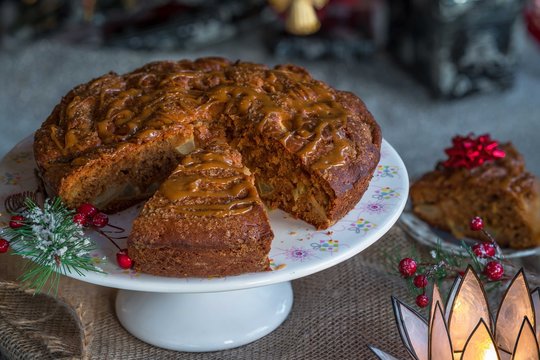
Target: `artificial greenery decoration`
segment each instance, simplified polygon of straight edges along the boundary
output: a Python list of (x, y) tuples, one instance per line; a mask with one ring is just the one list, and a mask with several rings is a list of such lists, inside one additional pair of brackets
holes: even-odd
[(9, 226), (3, 229), (0, 235), (8, 240), (13, 253), (32, 260), (26, 267), (20, 279), (28, 288), (35, 289), (36, 293), (41, 292), (48, 283), (47, 292), (57, 293), (60, 274), (69, 274), (73, 273), (84, 275), (83, 271), (91, 271), (102, 272), (93, 263), (89, 253), (95, 249), (95, 244), (84, 234), (83, 226), (73, 220), (75, 212), (65, 206), (60, 198), (46, 199), (42, 208), (30, 198), (26, 198), (24, 210), (18, 215), (12, 217)]

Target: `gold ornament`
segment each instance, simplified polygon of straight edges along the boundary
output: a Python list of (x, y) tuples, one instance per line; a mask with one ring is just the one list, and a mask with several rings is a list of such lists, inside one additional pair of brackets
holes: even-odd
[(313, 5), (318, 9), (322, 9), (328, 2), (328, 0), (312, 0)]
[(321, 25), (314, 8), (320, 9), (327, 4), (328, 0), (269, 0), (270, 5), (275, 8), (276, 11), (281, 12), (288, 10), (286, 22), (286, 29), (291, 33), (297, 35), (308, 35), (314, 33), (319, 30)]

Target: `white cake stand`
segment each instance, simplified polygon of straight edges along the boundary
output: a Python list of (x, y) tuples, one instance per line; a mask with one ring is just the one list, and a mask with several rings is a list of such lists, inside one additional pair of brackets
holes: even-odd
[[(82, 277), (74, 273), (67, 276), (91, 283), (120, 289), (116, 299), (117, 316), (124, 327), (137, 338), (156, 346), (173, 350), (199, 352), (229, 349), (255, 341), (277, 328), (287, 318), (293, 303), (291, 281), (331, 267), (358, 254), (383, 236), (397, 220), (405, 205), (409, 188), (407, 171), (398, 154), (387, 142), (383, 141), (380, 161), (368, 190), (356, 207), (330, 229), (318, 232), (310, 225), (294, 218), (279, 210), (270, 212), (271, 225), (275, 235), (270, 253), (272, 271), (219, 278), (190, 278), (184, 279), (153, 276), (119, 268), (115, 261), (116, 248), (104, 238), (89, 230), (89, 235), (98, 243), (98, 250), (91, 254), (94, 261), (106, 273), (85, 272)], [(0, 162), (0, 205), (11, 194), (36, 188), (32, 150), (32, 138), (28, 137), (12, 149)], [(132, 221), (141, 207), (136, 206), (109, 217), (111, 223), (125, 228), (128, 235)], [(6, 224), (8, 217), (0, 218)]]

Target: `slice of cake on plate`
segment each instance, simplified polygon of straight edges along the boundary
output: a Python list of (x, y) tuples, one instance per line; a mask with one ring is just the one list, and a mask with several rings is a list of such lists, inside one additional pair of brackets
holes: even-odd
[(433, 226), (451, 232), (458, 238), (467, 237), (480, 239), (481, 233), (469, 230), (470, 219), (476, 216), (482, 217), (488, 231), (493, 234), (501, 246), (515, 248), (527, 248), (540, 246), (540, 182), (530, 173), (526, 171), (523, 158), (511, 143), (500, 145), (486, 134), (475, 138), (470, 135), (466, 137), (454, 137), (453, 147), (446, 150), (449, 159), (438, 164), (436, 169), (426, 174), (413, 184), (410, 191), (414, 214)]
[(224, 143), (215, 143), (203, 149), (198, 149), (186, 156), (154, 195), (145, 205), (133, 224), (133, 228), (128, 240), (128, 252), (135, 264), (136, 270), (155, 275), (185, 277), (189, 276), (202, 277), (220, 276), (269, 270), (268, 254), (273, 236), (268, 218), (255, 188), (253, 177), (248, 169), (243, 166), (240, 153)]

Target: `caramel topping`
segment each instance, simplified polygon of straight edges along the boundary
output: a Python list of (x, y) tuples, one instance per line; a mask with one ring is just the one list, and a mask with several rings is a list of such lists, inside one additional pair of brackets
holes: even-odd
[(302, 130), (298, 131), (298, 134), (302, 137), (310, 137), (311, 141), (301, 148), (297, 153), (302, 157), (308, 156), (312, 154), (323, 138), (322, 134), (324, 129), (326, 129), (329, 124), (326, 122), (320, 122), (315, 129), (313, 136), (307, 132)]
[(217, 153), (213, 153), (209, 152), (211, 153), (197, 154), (196, 153), (197, 157), (192, 156), (188, 156), (181, 160), (182, 165), (189, 167), (190, 170), (200, 170), (220, 168), (223, 169), (231, 169), (238, 170), (238, 167), (234, 167), (233, 164), (232, 159), (221, 154)]
[(143, 141), (148, 141), (158, 136), (159, 134), (159, 132), (155, 130), (148, 129), (137, 133), (137, 137)]
[(65, 136), (65, 148), (68, 149), (69, 149), (77, 145), (78, 141), (76, 136), (74, 130), (68, 130)]
[[(350, 147), (350, 143), (337, 135), (337, 130), (345, 125), (346, 119), (346, 114), (342, 106), (331, 97), (327, 96), (328, 90), (322, 86), (310, 88), (302, 84), (294, 91), (296, 98), (292, 98), (290, 107), (296, 115), (292, 117), (284, 116), (284, 110), (276, 105), (269, 95), (263, 92), (259, 92), (247, 87), (237, 86), (220, 86), (212, 90), (209, 95), (210, 102), (228, 102), (235, 101), (239, 113), (246, 114), (251, 106), (258, 106), (258, 112), (264, 115), (257, 128), (262, 132), (271, 113), (277, 113), (283, 120), (281, 124), (284, 135), (278, 138), (281, 143), (305, 160), (315, 154), (324, 139), (324, 130), (329, 129), (329, 136), (325, 137), (328, 140), (339, 139), (339, 144), (335, 144), (331, 151), (314, 165), (316, 169), (323, 169), (328, 167), (344, 165), (346, 148)], [(296, 136), (309, 140), (299, 149), (295, 145), (289, 146), (290, 141)], [(311, 101), (314, 97), (317, 101)]]
[(174, 208), (177, 213), (181, 213), (193, 215), (198, 216), (213, 216), (217, 217), (234, 216), (244, 214), (250, 211), (253, 207), (254, 202), (250, 199), (240, 199), (238, 200), (234, 200), (226, 204), (193, 205), (185, 206), (177, 206)]
[(210, 100), (203, 106), (208, 107), (209, 103), (221, 102), (230, 104), (231, 105), (236, 105), (239, 113), (246, 114), (251, 106), (257, 104), (262, 104), (262, 113), (266, 114), (273, 111), (278, 111), (282, 110), (278, 108), (267, 94), (263, 92), (259, 92), (251, 88), (245, 86), (229, 85), (220, 85), (209, 91), (208, 96)]
[(67, 151), (66, 153), (65, 145), (61, 143), (59, 139), (58, 140), (60, 130), (57, 126), (53, 125), (50, 127), (51, 133), (51, 138), (57, 147), (62, 153), (64, 155), (66, 155)]
[(319, 159), (318, 161), (313, 164), (312, 168), (321, 170), (333, 166), (341, 166), (345, 165), (345, 156), (346, 152), (350, 149), (350, 145), (348, 141), (344, 138), (339, 136), (338, 133), (333, 133), (333, 149), (324, 156)]
[(71, 161), (71, 165), (77, 166), (81, 166), (85, 164), (87, 164), (86, 163), (88, 159), (84, 157), (76, 157)]
[[(136, 72), (122, 76), (111, 74), (101, 77), (86, 85), (85, 90), (77, 91), (70, 102), (60, 110), (57, 122), (61, 127), (51, 124), (51, 138), (63, 155), (77, 156), (85, 148), (77, 143), (89, 137), (83, 132), (76, 134), (67, 130), (81, 117), (95, 122), (91, 128), (102, 144), (110, 145), (127, 141), (150, 141), (158, 136), (160, 132), (179, 125), (201, 121), (209, 124), (218, 123), (230, 130), (242, 133), (246, 128), (279, 141), (291, 152), (296, 153), (306, 165), (319, 170), (344, 165), (347, 157), (354, 153), (351, 141), (342, 135), (347, 124), (347, 112), (336, 98), (335, 92), (322, 83), (311, 79), (307, 73), (285, 66), (271, 70), (259, 65), (240, 63), (216, 67), (201, 63), (185, 61), (176, 63), (151, 64)], [(200, 165), (200, 169), (224, 166), (218, 164), (221, 160)], [(85, 101), (92, 96), (96, 98), (93, 103)], [(65, 135), (62, 142), (60, 135), (63, 131)]]
[(111, 117), (112, 122), (117, 126), (120, 126), (130, 121), (133, 116), (133, 112), (127, 109), (124, 109), (117, 112), (113, 115)]
[(106, 140), (110, 135), (110, 134), (108, 130), (108, 121), (107, 120), (103, 121), (97, 122), (97, 127), (98, 135), (101, 139)]
[(240, 196), (247, 188), (245, 183), (238, 183), (219, 191), (209, 190), (202, 190), (205, 188), (210, 188), (213, 186), (223, 187), (224, 185), (228, 185), (244, 178), (241, 175), (221, 178), (204, 178), (199, 175), (184, 175), (167, 180), (163, 183), (160, 190), (169, 200), (176, 201), (186, 197), (209, 197), (232, 198)]
[[(223, 154), (215, 152), (198, 153), (183, 158), (179, 167), (172, 176), (161, 185), (160, 191), (166, 198), (175, 203), (174, 209), (175, 213), (221, 217), (242, 214), (250, 211), (254, 204), (258, 202), (258, 196), (255, 189), (248, 176), (244, 172), (244, 168), (235, 166), (232, 159)], [(209, 204), (186, 204), (191, 199), (204, 199)], [(221, 175), (211, 176), (208, 172), (218, 170)]]

